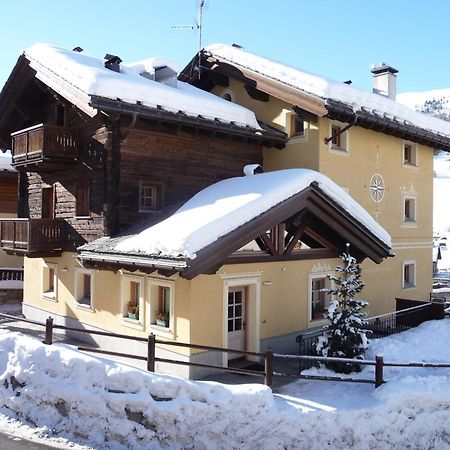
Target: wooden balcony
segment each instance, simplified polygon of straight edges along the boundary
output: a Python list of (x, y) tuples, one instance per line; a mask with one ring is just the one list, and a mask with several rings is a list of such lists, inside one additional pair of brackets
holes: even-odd
[(35, 126), (12, 133), (12, 165), (17, 169), (48, 171), (52, 171), (61, 170), (74, 163), (78, 155), (78, 133), (75, 129), (44, 124), (40, 124)]
[(61, 254), (66, 248), (68, 244), (67, 225), (63, 219), (2, 219), (0, 222), (0, 248), (9, 254), (32, 257), (57, 256)]

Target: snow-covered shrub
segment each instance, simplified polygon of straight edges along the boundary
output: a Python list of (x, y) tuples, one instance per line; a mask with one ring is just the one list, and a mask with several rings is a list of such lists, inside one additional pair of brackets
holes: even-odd
[[(365, 285), (361, 278), (361, 270), (354, 257), (350, 256), (349, 243), (346, 250), (341, 256), (343, 264), (335, 269), (338, 276), (328, 275), (333, 284), (332, 288), (323, 290), (332, 297), (325, 317), (331, 322), (323, 336), (319, 337), (315, 350), (319, 356), (361, 359), (367, 347), (366, 326), (365, 314), (361, 311), (369, 303), (353, 298), (361, 292)], [(361, 370), (361, 366), (357, 364), (345, 363), (334, 363), (330, 362), (325, 365), (336, 372), (345, 373)]]

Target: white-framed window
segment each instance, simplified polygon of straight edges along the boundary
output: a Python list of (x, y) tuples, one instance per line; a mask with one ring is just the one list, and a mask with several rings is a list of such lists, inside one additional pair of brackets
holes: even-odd
[(331, 283), (325, 274), (314, 274), (309, 276), (309, 320), (314, 321), (325, 320), (324, 315), (327, 311), (329, 305), (330, 299), (330, 295), (323, 291), (323, 289), (331, 288)]
[(403, 200), (403, 221), (406, 223), (416, 222), (416, 199), (415, 197), (411, 197), (405, 196)]
[(86, 269), (77, 268), (75, 271), (75, 298), (77, 305), (85, 308), (92, 309), (93, 307), (93, 292), (94, 280), (93, 273)]
[(157, 326), (161, 328), (173, 329), (174, 294), (174, 282), (158, 279), (154, 279), (148, 278), (148, 286), (150, 310), (150, 316), (149, 318), (150, 324)]
[(139, 212), (146, 212), (160, 210), (162, 206), (162, 185), (155, 183), (140, 181), (139, 186)]
[(301, 117), (295, 113), (288, 113), (286, 117), (286, 129), (287, 133), (291, 140), (297, 141), (298, 140), (307, 140), (308, 134), (309, 123)]
[(348, 130), (342, 131), (348, 125), (334, 121), (330, 122), (329, 135), (331, 139), (329, 142), (329, 146), (330, 150), (340, 152), (349, 152), (348, 143), (349, 139), (348, 138)]
[(142, 325), (144, 321), (144, 278), (142, 277), (123, 274), (121, 281), (121, 297), (122, 319), (124, 321), (131, 324)]
[(416, 287), (416, 262), (414, 261), (403, 261), (403, 274), (402, 278), (403, 280), (402, 285), (403, 289), (411, 289)]
[(57, 268), (57, 264), (48, 262), (44, 262), (42, 269), (42, 294), (45, 298), (55, 300), (57, 299), (57, 283), (58, 277)]
[(408, 141), (404, 141), (403, 144), (402, 161), (404, 166), (409, 167), (417, 167), (418, 163), (418, 147), (417, 143), (415, 143)]

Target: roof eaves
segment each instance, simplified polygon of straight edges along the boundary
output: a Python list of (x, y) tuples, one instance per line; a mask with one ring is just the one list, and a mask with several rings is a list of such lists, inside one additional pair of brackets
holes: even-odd
[(119, 113), (130, 114), (136, 113), (142, 117), (174, 124), (180, 124), (212, 131), (223, 132), (241, 136), (261, 141), (266, 141), (273, 145), (284, 145), (287, 140), (287, 135), (277, 130), (259, 129), (253, 128), (249, 126), (242, 126), (233, 122), (227, 122), (216, 119), (210, 119), (200, 116), (192, 116), (188, 115), (182, 111), (175, 112), (166, 110), (160, 107), (154, 108), (137, 103), (129, 103), (125, 102), (120, 99), (111, 99), (92, 95), (89, 104), (91, 107), (99, 110), (121, 112)]
[(356, 111), (348, 104), (328, 98), (325, 105), (328, 110), (328, 118), (349, 122), (353, 122), (357, 120), (356, 124), (362, 127), (376, 130), (399, 137), (403, 137), (409, 140), (416, 141), (435, 148), (450, 151), (450, 137), (436, 132), (433, 132), (428, 129), (421, 128), (407, 121), (398, 119), (397, 117), (363, 107)]

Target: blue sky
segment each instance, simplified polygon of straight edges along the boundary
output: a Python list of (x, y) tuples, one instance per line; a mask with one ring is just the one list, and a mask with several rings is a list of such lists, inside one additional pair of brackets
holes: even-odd
[[(450, 51), (448, 36), (450, 5), (449, 0), (344, 0), (207, 0), (204, 12), (203, 44), (207, 45), (217, 42), (238, 43), (250, 51), (337, 80), (351, 79), (355, 85), (367, 90), (371, 89), (370, 65), (383, 61), (399, 69), (398, 92), (419, 91), (450, 87)], [(2, 24), (0, 31), (0, 85), (3, 86), (21, 51), (35, 42), (48, 42), (68, 49), (79, 45), (89, 54), (101, 57), (106, 53), (118, 54), (126, 63), (157, 55), (173, 59), (183, 68), (198, 49), (198, 33), (191, 30), (173, 29), (172, 25), (193, 24), (197, 16), (198, 0), (132, 0), (127, 3), (111, 0), (77, 0), (72, 2), (61, 0), (18, 0), (5, 2), (1, 4)]]

